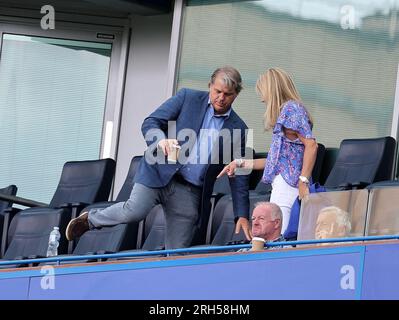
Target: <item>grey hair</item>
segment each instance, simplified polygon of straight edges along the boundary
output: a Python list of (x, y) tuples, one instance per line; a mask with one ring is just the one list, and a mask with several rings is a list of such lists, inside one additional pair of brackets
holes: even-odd
[(336, 221), (339, 226), (341, 226), (345, 227), (346, 232), (349, 233), (351, 229), (351, 222), (349, 217), (349, 213), (336, 206), (328, 206), (330, 207), (326, 207), (321, 210), (320, 210), (319, 214), (325, 213), (329, 213), (330, 212), (335, 214), (336, 216)]
[(263, 201), (255, 203), (255, 208), (258, 207), (263, 206), (271, 208), (271, 217), (272, 221), (277, 220), (275, 219), (280, 219), (282, 225), (282, 220), (283, 220), (281, 208), (276, 204), (274, 203)]
[(221, 75), (221, 77), (225, 85), (230, 89), (234, 89), (237, 94), (242, 90), (242, 79), (240, 74), (237, 69), (234, 68), (230, 66), (225, 66), (219, 68), (214, 71), (211, 77), (209, 84), (214, 84), (214, 82), (217, 76)]

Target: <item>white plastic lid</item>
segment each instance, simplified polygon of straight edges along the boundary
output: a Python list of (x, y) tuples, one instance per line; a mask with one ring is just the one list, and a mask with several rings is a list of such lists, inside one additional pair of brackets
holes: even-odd
[(252, 241), (258, 241), (265, 242), (265, 239), (258, 237), (254, 237), (253, 236)]
[(59, 227), (54, 227), (55, 230), (59, 230)]

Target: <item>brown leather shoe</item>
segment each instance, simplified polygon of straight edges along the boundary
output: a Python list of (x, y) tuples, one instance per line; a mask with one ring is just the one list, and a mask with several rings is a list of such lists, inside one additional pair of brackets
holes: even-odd
[(81, 236), (87, 231), (89, 230), (88, 213), (89, 212), (84, 212), (76, 218), (72, 219), (69, 223), (66, 229), (66, 239), (70, 241), (75, 239)]

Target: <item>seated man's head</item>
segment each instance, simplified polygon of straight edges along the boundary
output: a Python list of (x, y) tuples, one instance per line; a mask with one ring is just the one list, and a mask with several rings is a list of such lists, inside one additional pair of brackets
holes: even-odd
[(334, 206), (330, 206), (322, 209), (319, 213), (316, 224), (315, 235), (315, 239), (320, 239), (337, 238), (344, 237), (348, 236), (351, 228), (351, 224), (348, 213), (339, 208)]
[(273, 203), (267, 202), (260, 202), (255, 204), (255, 208), (252, 215), (252, 233), (254, 237), (259, 237), (264, 239), (267, 241), (272, 241), (280, 237), (281, 233), (282, 221), (282, 214), (281, 210), (279, 206)]

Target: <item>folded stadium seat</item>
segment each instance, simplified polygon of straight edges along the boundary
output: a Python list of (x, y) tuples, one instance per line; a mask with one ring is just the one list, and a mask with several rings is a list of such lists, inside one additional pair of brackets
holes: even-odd
[(382, 137), (384, 138), (366, 139), (344, 139), (341, 143), (335, 163), (324, 185), (328, 189), (344, 189), (363, 188), (372, 183), (385, 180), (390, 180), (392, 177), (394, 163), (396, 142), (394, 138), (390, 137)]
[[(77, 215), (85, 205), (98, 201), (103, 201), (108, 198), (115, 170), (115, 161), (111, 159), (101, 159), (103, 160), (81, 161), (66, 162), (64, 166), (61, 175), (59, 183), (52, 199), (48, 206), (29, 208), (22, 211), (14, 208), (12, 214), (15, 214), (8, 229), (7, 237), (2, 237), (6, 240), (2, 244), (2, 249), (8, 259), (19, 256), (24, 256), (25, 252), (20, 244), (24, 237), (15, 237), (18, 228), (24, 228), (26, 221), (34, 221), (36, 217), (40, 223), (32, 223), (31, 233), (36, 235), (40, 233), (44, 235), (47, 229), (43, 221), (46, 219), (52, 224), (49, 228), (48, 235), (55, 226), (59, 226), (62, 237), (60, 241), (65, 241), (64, 234), (67, 224), (73, 214)], [(48, 237), (46, 243), (40, 242), (41, 247), (37, 246), (36, 255), (40, 257), (47, 248)], [(30, 200), (19, 198), (13, 203), (28, 205)], [(60, 246), (59, 253), (66, 253), (65, 246)], [(18, 223), (21, 216), (24, 222)], [(34, 251), (29, 253), (34, 256)], [(18, 244), (12, 243), (18, 240)], [(31, 203), (35, 206), (35, 201)], [(56, 217), (51, 217), (53, 213)], [(43, 223), (43, 228), (39, 225)]]
[[(121, 252), (126, 253), (137, 253), (147, 251), (153, 251), (164, 250), (165, 248), (166, 222), (163, 207), (160, 205), (156, 205), (149, 213), (143, 222), (143, 228), (139, 228), (139, 233), (137, 239), (137, 249), (131, 250), (121, 250)], [(127, 260), (143, 258), (144, 257), (122, 257), (124, 258), (109, 259), (112, 260)], [(161, 254), (157, 256), (164, 256), (164, 254)]]
[[(205, 174), (203, 188), (198, 226), (199, 227), (193, 238), (192, 245), (202, 245), (208, 242), (208, 228), (210, 223), (213, 210), (216, 204), (222, 196), (232, 193), (231, 192), (228, 176), (216, 179), (217, 175), (222, 171), (225, 165), (221, 164), (209, 164)], [(249, 155), (254, 158), (256, 154), (255, 149), (247, 147), (244, 155), (242, 157)], [(255, 177), (252, 179), (254, 187), (257, 182)], [(251, 187), (251, 178), (248, 176), (248, 183)], [(236, 157), (231, 154), (231, 159)]]
[[(221, 246), (229, 244), (238, 244), (247, 242), (246, 237), (241, 229), (239, 234), (235, 234), (235, 218), (233, 213), (232, 200), (226, 205), (225, 210), (217, 210), (215, 209), (212, 232), (211, 233), (211, 237), (212, 241), (210, 245), (213, 246)], [(249, 219), (251, 219), (252, 214), (254, 207), (256, 203), (265, 200), (263, 195), (252, 195), (250, 198), (250, 215)]]
[(127, 250), (132, 248), (131, 242), (131, 238), (136, 238), (133, 236), (131, 236), (131, 230), (133, 233), (137, 233), (137, 225), (135, 228), (133, 225), (125, 224), (120, 224), (115, 226), (98, 229), (91, 230), (83, 234), (72, 253), (74, 255), (101, 254), (114, 253), (118, 252), (122, 250)]
[(320, 180), (324, 162), (325, 161), (326, 149), (324, 145), (320, 143), (318, 143), (318, 147), (317, 152), (316, 159), (312, 172), (312, 179), (313, 183), (320, 183)]
[[(87, 231), (77, 242), (76, 248), (73, 250), (72, 254), (76, 255), (89, 254), (100, 254), (117, 252), (123, 250), (136, 249), (137, 237), (139, 226), (139, 222), (133, 222), (128, 224), (121, 224), (114, 226), (100, 228)], [(134, 177), (137, 171), (142, 156), (136, 156), (132, 158), (128, 172), (123, 185), (115, 200), (116, 201), (105, 201), (92, 204), (84, 208), (82, 211), (87, 211), (94, 208), (99, 209), (99, 208), (103, 209), (115, 203), (128, 200), (134, 184)]]
[(152, 209), (148, 215), (145, 220), (143, 232), (142, 236), (141, 241), (138, 245), (142, 250), (146, 251), (161, 250), (165, 249), (165, 244), (166, 224), (165, 217), (163, 209), (161, 205), (157, 205)]
[[(259, 186), (259, 182), (260, 182), (263, 175), (263, 169), (261, 170), (253, 170), (250, 175), (249, 186), (249, 190), (257, 190), (255, 189)], [(259, 153), (257, 151), (254, 155), (254, 159), (260, 159), (267, 158), (267, 152), (263, 152)]]
[(324, 185), (336, 161), (338, 154), (339, 148), (334, 148), (328, 147), (330, 148), (325, 148), (325, 150), (324, 159), (322, 163), (320, 172), (319, 181), (320, 185)]
[(399, 181), (395, 180), (391, 181), (383, 181), (371, 184), (367, 188), (370, 192), (369, 197), (365, 235), (367, 236), (388, 235), (399, 234), (399, 217), (398, 213), (399, 201)]
[[(203, 205), (201, 212), (201, 214), (208, 211), (209, 212), (206, 229), (204, 230), (205, 225), (202, 224), (201, 234), (206, 235), (205, 242), (203, 235), (199, 240), (194, 237), (193, 246), (201, 246), (205, 244), (209, 244), (211, 241), (211, 228), (215, 225), (213, 215), (216, 205), (220, 199), (224, 199), (223, 203), (227, 204), (232, 201), (230, 185), (228, 176), (225, 175), (218, 179), (214, 180), (216, 177), (224, 167), (223, 165), (219, 165), (212, 168), (212, 172), (207, 172), (206, 181), (210, 182), (208, 187), (212, 186), (213, 190), (210, 202), (211, 205), (207, 208), (204, 208), (204, 204), (208, 200), (203, 197), (202, 201)], [(256, 187), (260, 193), (265, 189), (260, 186), (259, 182), (263, 174), (263, 170), (252, 170), (248, 178), (249, 182), (249, 193), (251, 194)], [(253, 159), (263, 158), (267, 158), (267, 153), (257, 153), (252, 150)], [(206, 190), (206, 186), (204, 186), (204, 190)], [(214, 219), (218, 220), (218, 216)]]

